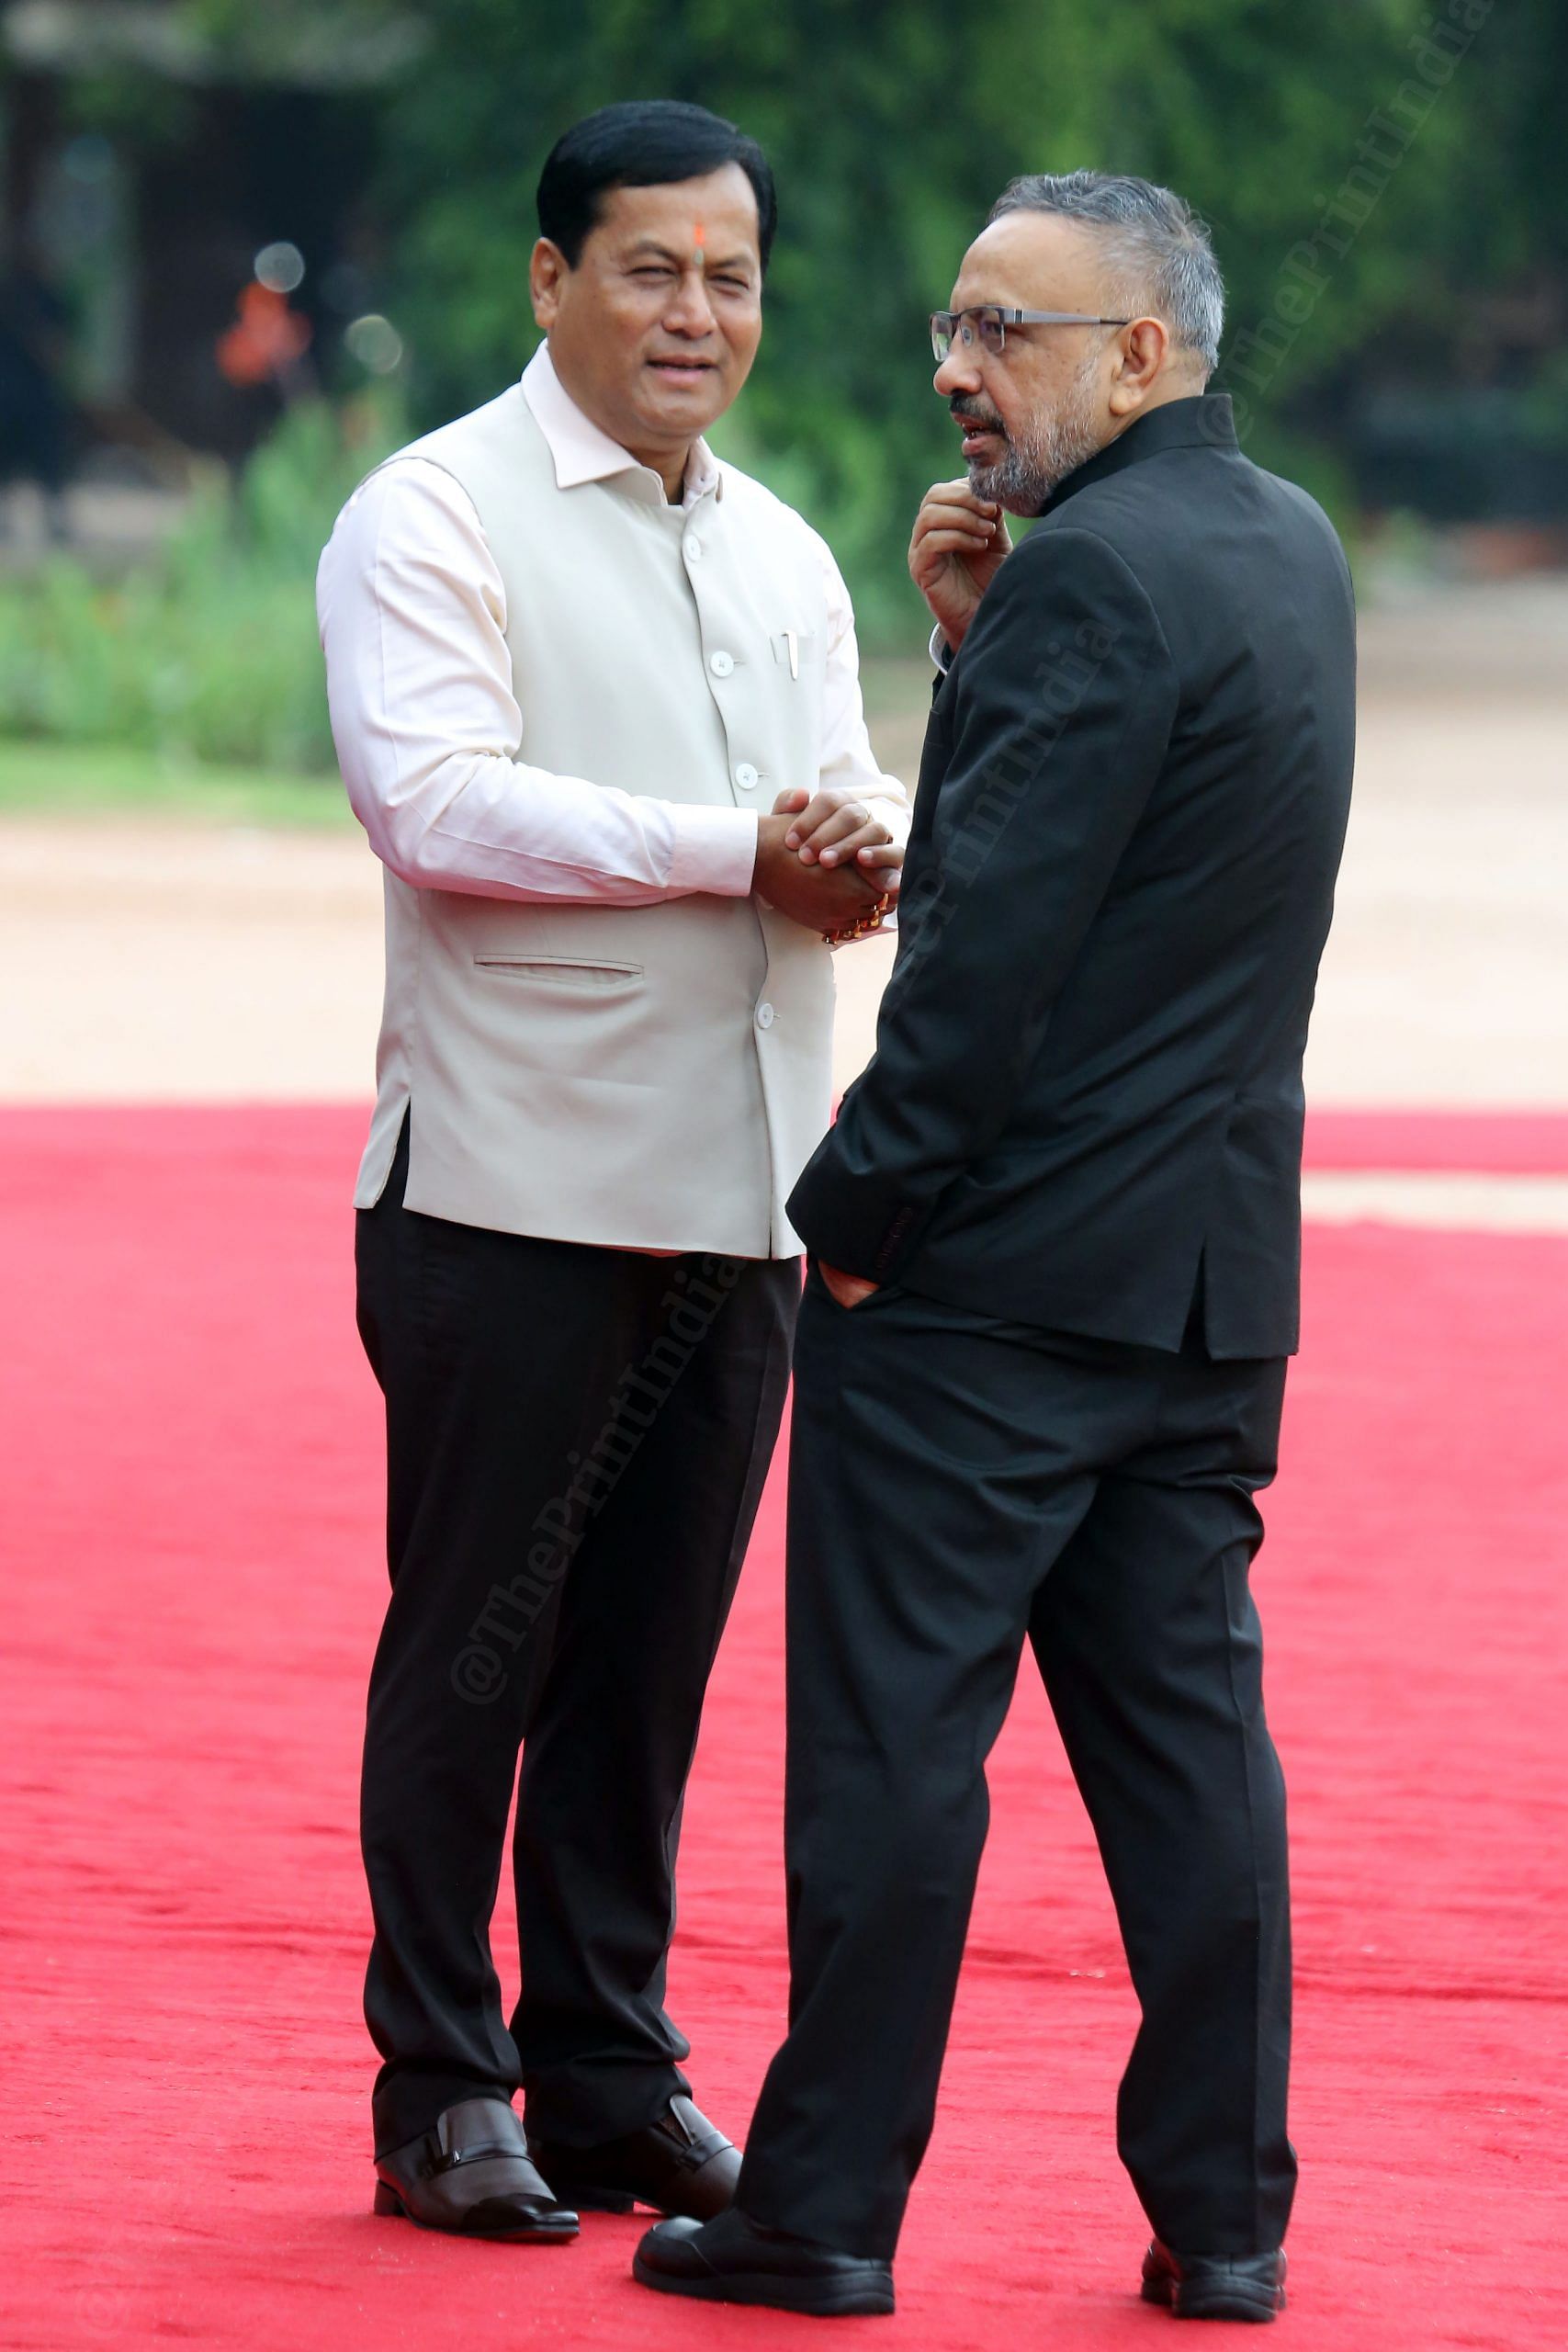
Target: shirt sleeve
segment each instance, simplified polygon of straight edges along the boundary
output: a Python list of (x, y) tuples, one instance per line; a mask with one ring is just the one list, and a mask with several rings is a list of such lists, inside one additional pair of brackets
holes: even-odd
[(524, 729), (505, 635), (505, 588), (470, 498), (442, 467), (410, 457), (375, 473), (343, 510), (318, 569), (317, 604), (333, 737), (349, 800), (383, 864), (410, 885), (529, 902), (646, 904), (699, 892), (735, 897), (750, 895), (757, 851), (757, 816), (749, 809), (671, 803), (528, 764), (518, 758)]

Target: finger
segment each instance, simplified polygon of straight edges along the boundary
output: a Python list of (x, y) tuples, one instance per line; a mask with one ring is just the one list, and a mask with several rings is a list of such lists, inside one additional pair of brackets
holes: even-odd
[(916, 532), (929, 526), (933, 517), (961, 513), (979, 513), (994, 505), (996, 502), (978, 500), (966, 482), (934, 485), (917, 510), (913, 526)]
[(824, 895), (824, 908), (839, 910), (839, 921), (853, 921), (873, 905), (887, 886), (887, 878), (881, 872), (863, 870), (852, 858), (847, 865), (818, 868)]
[(926, 533), (913, 549), (913, 560), (917, 563), (929, 559), (931, 555), (955, 551), (974, 556), (983, 555), (998, 542), (994, 526), (976, 526), (957, 522)]
[(867, 840), (885, 840), (883, 822), (861, 799), (837, 799), (825, 803), (825, 815), (816, 826), (808, 826), (808, 808), (796, 828), (802, 840), (802, 857), (808, 848), (819, 853), (839, 842), (846, 842), (852, 832), (861, 832), (865, 826), (877, 826), (877, 832), (867, 832)]
[(840, 836), (817, 853), (819, 863), (829, 868), (853, 864), (860, 848), (885, 842), (888, 838), (886, 827), (874, 819), (867, 819), (865, 822), (850, 832)]
[(996, 511), (986, 513), (974, 505), (926, 505), (915, 523), (915, 546), (919, 546), (935, 532), (974, 532), (976, 538), (992, 538), (1001, 528), (1001, 515)]
[(917, 543), (935, 530), (967, 529), (985, 537), (992, 536), (1000, 526), (1000, 516), (954, 505), (928, 510), (920, 519), (915, 536)]
[(1005, 556), (1007, 550), (988, 542), (981, 542), (954, 534), (930, 541), (912, 558), (910, 567), (911, 578), (923, 588), (936, 585), (953, 563), (963, 567), (989, 563)]
[(796, 848), (810, 841), (818, 829), (829, 820), (841, 805), (836, 794), (819, 790), (815, 796), (805, 796), (805, 803), (786, 834), (786, 846)]
[(956, 507), (994, 514), (1000, 511), (997, 501), (981, 497), (975, 490), (966, 477), (960, 477), (949, 481), (933, 485), (927, 493), (922, 511), (934, 507)]
[(821, 863), (826, 866), (842, 865), (858, 860), (862, 849), (886, 843), (889, 838), (885, 826), (875, 820), (869, 820), (866, 823), (830, 845), (820, 853)]
[(988, 544), (1004, 535), (1004, 526), (1000, 517), (987, 517), (973, 515), (956, 509), (951, 509), (942, 515), (931, 519), (927, 527), (919, 534), (914, 544), (919, 548), (929, 545), (933, 538), (964, 537)]
[(879, 822), (863, 802), (850, 800), (829, 807), (817, 824), (808, 827), (804, 817), (798, 826), (803, 846), (820, 852), (829, 846), (842, 842), (869, 824)]
[(859, 871), (869, 879), (878, 891), (886, 893), (891, 900), (896, 901), (901, 887), (903, 851), (896, 844), (866, 847), (856, 853), (856, 865)]
[(951, 556), (977, 559), (988, 553), (994, 543), (989, 534), (984, 537), (959, 530), (932, 533), (921, 545), (916, 555), (917, 568), (943, 562)]
[(791, 813), (805, 808), (810, 797), (804, 787), (797, 786), (785, 789), (779, 794), (773, 806), (772, 814)]

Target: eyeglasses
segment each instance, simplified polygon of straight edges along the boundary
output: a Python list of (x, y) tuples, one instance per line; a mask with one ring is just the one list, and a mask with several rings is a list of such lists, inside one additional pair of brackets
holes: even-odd
[(1126, 319), (1100, 318), (1089, 315), (986, 305), (957, 311), (935, 311), (930, 321), (933, 353), (939, 365), (946, 360), (955, 341), (967, 350), (977, 343), (991, 356), (1000, 357), (1005, 350), (1008, 326), (1086, 324), (1120, 325), (1132, 322)]

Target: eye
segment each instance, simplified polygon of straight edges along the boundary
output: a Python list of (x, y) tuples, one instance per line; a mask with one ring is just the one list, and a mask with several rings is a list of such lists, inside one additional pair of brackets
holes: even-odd
[(631, 273), (634, 277), (652, 281), (666, 281), (675, 274), (666, 266), (657, 265), (643, 265), (634, 268)]
[(730, 276), (722, 276), (709, 282), (719, 284), (728, 292), (746, 294), (751, 290), (751, 283), (749, 278)]

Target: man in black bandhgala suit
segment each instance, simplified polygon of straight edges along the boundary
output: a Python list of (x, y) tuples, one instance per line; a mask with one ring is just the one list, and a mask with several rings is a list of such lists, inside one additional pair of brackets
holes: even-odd
[[(649, 2233), (637, 2275), (663, 2290), (826, 2312), (892, 2309), (891, 2256), (928, 2137), (987, 1814), (985, 1764), (1030, 1644), (1097, 1833), (1143, 2015), (1118, 2103), (1119, 2148), (1154, 2229), (1142, 2292), (1184, 2316), (1269, 2319), (1280, 2306), (1296, 2161), (1286, 2131), (1290, 1972), (1284, 1789), (1262, 1707), (1260, 1633), (1247, 1575), (1263, 1533), (1256, 1497), (1274, 1475), (1287, 1358), (1297, 1347), (1303, 1046), (1347, 821), (1353, 747), (1354, 614), (1346, 560), (1320, 508), (1241, 454), (1229, 398), (1210, 393), (1224, 300), (1207, 234), (1178, 198), (1140, 182), (1077, 173), (1010, 188), (932, 323), (942, 392), (963, 430), (968, 478), (933, 490), (917, 523), (910, 563), (937, 618), (938, 680), (906, 870), (899, 952), (870, 1064), (791, 1197), (811, 1264), (798, 1338), (790, 1501), (788, 1851), (791, 2030), (766, 2076), (732, 2211)], [(1013, 549), (1002, 511), (1042, 518)]]

